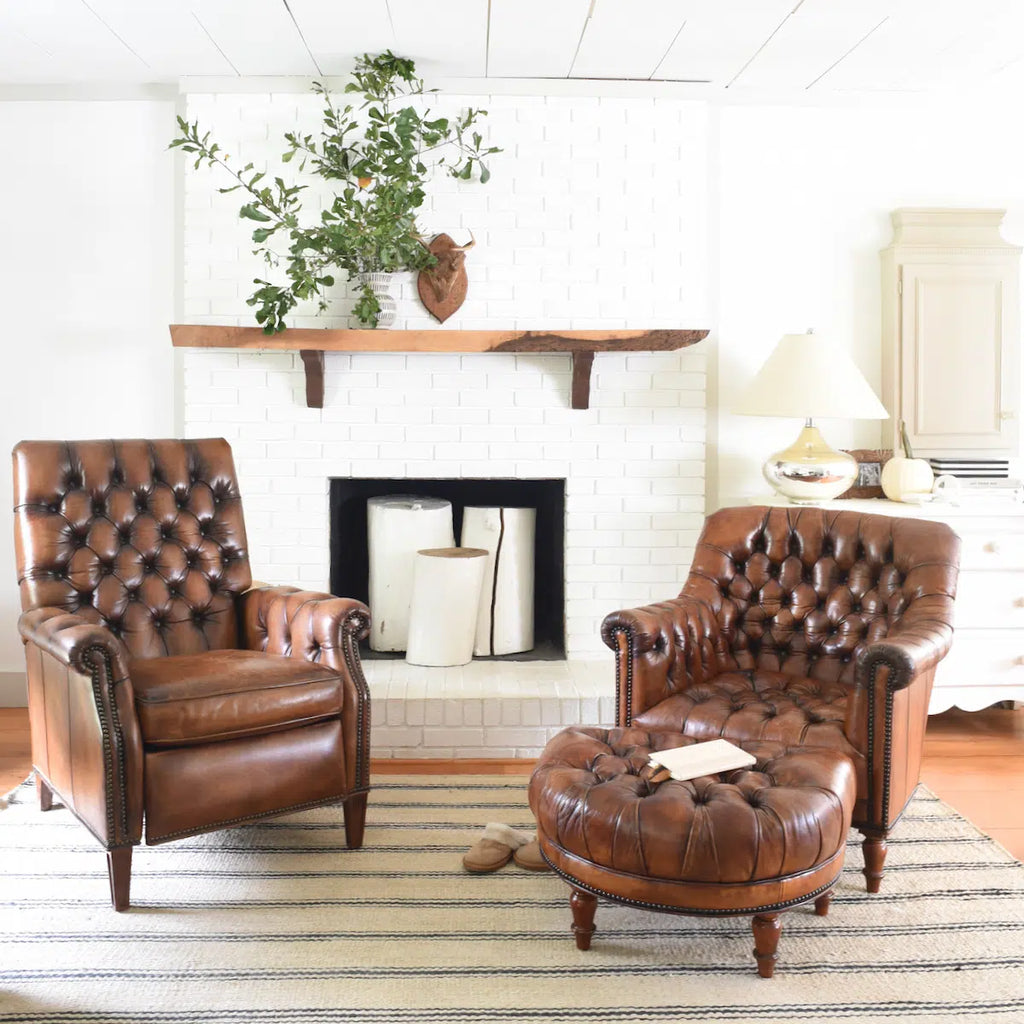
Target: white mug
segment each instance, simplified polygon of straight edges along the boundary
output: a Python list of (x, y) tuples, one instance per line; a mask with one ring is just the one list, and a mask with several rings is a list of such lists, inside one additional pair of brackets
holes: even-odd
[(937, 477), (934, 482), (932, 492), (938, 500), (948, 501), (956, 505), (961, 495), (961, 483), (959, 479), (952, 475), (948, 474), (944, 474)]

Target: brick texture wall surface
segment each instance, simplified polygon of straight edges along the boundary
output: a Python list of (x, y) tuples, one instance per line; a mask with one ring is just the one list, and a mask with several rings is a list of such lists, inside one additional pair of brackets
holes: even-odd
[[(562, 355), (327, 354), (325, 408), (306, 409), (302, 368), (298, 354), (183, 350), (183, 420), (187, 436), (223, 435), (233, 443), (244, 497), (254, 576), (327, 589), (329, 477), (564, 477), (566, 481), (566, 640), (569, 660), (609, 657), (598, 636), (600, 620), (610, 611), (677, 593), (702, 521), (704, 505), (706, 354), (701, 345), (680, 352), (597, 355), (589, 411), (569, 409), (570, 358)], [(707, 183), (705, 110), (699, 103), (647, 99), (446, 96), (433, 106), (446, 114), (468, 104), (489, 109), (489, 139), (505, 151), (491, 160), (493, 178), (486, 186), (436, 178), (420, 225), (428, 237), (444, 230), (458, 239), (478, 239), (468, 258), (469, 296), (463, 308), (443, 326), (456, 329), (670, 327), (705, 328), (710, 322), (706, 209)], [(238, 220), (239, 193), (217, 195), (224, 178), (189, 166), (184, 175), (183, 317), (187, 323), (253, 323), (246, 298), (266, 268), (250, 254), (252, 222)], [(313, 131), (320, 120), (315, 96), (275, 95), (189, 95), (187, 115), (209, 129), (237, 166), (250, 162), (293, 179), (294, 165), (278, 165), (284, 130)], [(289, 322), (304, 327), (348, 327), (349, 293), (339, 282), (325, 317), (305, 308)], [(414, 283), (408, 274), (399, 281), (399, 327), (435, 328), (414, 297)], [(311, 188), (309, 210), (324, 193)]]

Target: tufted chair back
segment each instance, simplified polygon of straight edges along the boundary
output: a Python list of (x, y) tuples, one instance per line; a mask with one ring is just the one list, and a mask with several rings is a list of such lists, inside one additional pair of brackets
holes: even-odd
[(707, 676), (730, 670), (770, 670), (853, 686), (856, 658), (864, 646), (905, 628), (923, 626), (931, 620), (949, 622), (955, 589), (956, 571), (953, 533), (943, 524), (846, 511), (755, 507), (723, 509), (707, 518), (682, 595), (691, 596), (713, 609), (724, 641), (702, 667)]
[(252, 585), (240, 498), (230, 446), (223, 439), (147, 441), (23, 442), (14, 449), (16, 551), (22, 610), (46, 606), (76, 613), (110, 629), (135, 658), (151, 658), (237, 647), (239, 630), (236, 598)]

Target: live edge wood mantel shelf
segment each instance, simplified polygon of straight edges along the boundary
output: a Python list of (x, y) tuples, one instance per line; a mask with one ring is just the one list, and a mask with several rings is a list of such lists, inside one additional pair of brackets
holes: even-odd
[(595, 353), (601, 351), (662, 351), (679, 349), (697, 343), (707, 336), (708, 330), (676, 330), (662, 329), (563, 331), (497, 331), (346, 329), (331, 330), (291, 328), (280, 334), (268, 335), (255, 327), (192, 325), (170, 325), (173, 346), (178, 347), (299, 351), (305, 368), (307, 407), (322, 408), (324, 396), (324, 352), (480, 353), (484, 352), (570, 354), (573, 358), (571, 408), (589, 409), (591, 370)]

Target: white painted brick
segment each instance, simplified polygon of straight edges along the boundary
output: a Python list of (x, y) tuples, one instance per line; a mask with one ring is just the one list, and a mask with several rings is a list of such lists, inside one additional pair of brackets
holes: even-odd
[(382, 726), (374, 725), (371, 731), (371, 738), (372, 748), (381, 747), (394, 747), (398, 746), (415, 747), (421, 745), (424, 730), (419, 728)]
[(468, 746), (479, 747), (484, 745), (484, 728), (432, 728), (428, 727), (423, 729), (423, 742), (426, 747), (434, 747), (445, 746), (454, 748)]
[(580, 702), (576, 699), (562, 699), (559, 701), (560, 711), (560, 723), (563, 727), (581, 723), (580, 710)]
[(496, 745), (511, 745), (517, 747), (543, 748), (547, 741), (547, 734), (545, 728), (508, 728), (504, 727), (490, 728), (483, 729), (486, 745), (491, 745), (492, 739)]
[(493, 699), (484, 700), (482, 706), (482, 722), (485, 727), (492, 726), (498, 726), (502, 721), (502, 702), (492, 698)]
[(443, 720), (445, 726), (461, 726), (463, 723), (463, 701), (454, 699), (446, 699), (444, 702), (444, 713)]
[(521, 724), (525, 726), (538, 726), (542, 724), (541, 703), (540, 699), (527, 699), (522, 702), (521, 709)]
[[(566, 642), (570, 659), (605, 654), (598, 635), (603, 586), (626, 598), (657, 590), (657, 562), (688, 564), (702, 519), (707, 346), (695, 346), (680, 352), (603, 354), (596, 357), (590, 411), (569, 410), (570, 359), (564, 355), (328, 353), (325, 409), (305, 409), (302, 365), (295, 353), (184, 351), (185, 431), (190, 436), (220, 433), (235, 442), (252, 551), (264, 577), (326, 581), (327, 476), (565, 476), (567, 497), (566, 583), (571, 596)], [(473, 231), (480, 242), (470, 257), (470, 298), (445, 328), (578, 329), (702, 324), (711, 306), (705, 255), (705, 116), (701, 105), (640, 99), (444, 96), (430, 102), (450, 115), (461, 102), (492, 108), (492, 137), (507, 150), (493, 160), (494, 177), (487, 187), (438, 179), (420, 223), (426, 230)], [(249, 227), (237, 220), (237, 203), (212, 191), (213, 175), (185, 174), (183, 306), (194, 322), (251, 324), (252, 311), (244, 302), (253, 275)], [(281, 131), (319, 117), (316, 97), (288, 95), (190, 96), (187, 105), (239, 159), (278, 168)], [(327, 317), (305, 302), (290, 322), (316, 328), (347, 325), (352, 288), (344, 281), (331, 290)], [(399, 326), (437, 329), (415, 299), (412, 274), (398, 281)], [(497, 729), (505, 701), (461, 702), (465, 726)], [(407, 701), (406, 726), (432, 721), (441, 701)], [(458, 746), (398, 738), (386, 750), (459, 750)], [(501, 750), (534, 750), (537, 744), (506, 741)], [(518, 709), (525, 728), (534, 706), (524, 702)], [(310, 211), (330, 190), (312, 188)], [(443, 711), (431, 728), (454, 728)]]
[(520, 701), (505, 699), (500, 702), (501, 706), (501, 715), (500, 720), (502, 725), (507, 726), (517, 726), (522, 724), (522, 706)]
[(384, 700), (385, 719), (387, 726), (413, 725), (418, 723), (408, 721), (406, 714), (406, 703), (404, 700)]

